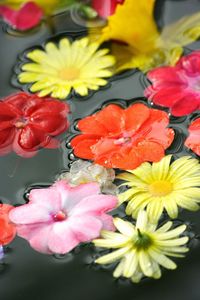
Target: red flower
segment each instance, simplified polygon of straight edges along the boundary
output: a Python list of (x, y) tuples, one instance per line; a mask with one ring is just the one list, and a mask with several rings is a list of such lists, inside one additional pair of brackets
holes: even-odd
[(43, 11), (38, 5), (33, 2), (26, 2), (19, 10), (15, 10), (5, 5), (0, 5), (0, 14), (8, 24), (17, 29), (23, 31), (30, 29), (38, 25), (40, 22), (43, 16)]
[(196, 120), (191, 123), (188, 129), (189, 133), (189, 135), (185, 142), (185, 145), (198, 155), (200, 156), (200, 118), (197, 118)]
[(66, 116), (69, 111), (68, 105), (52, 98), (40, 98), (36, 95), (30, 95), (23, 92), (9, 96), (0, 102), (0, 155), (3, 155), (13, 150), (19, 155), (25, 157), (30, 157), (34, 156), (40, 147), (51, 148), (55, 148), (59, 146), (59, 142), (53, 138), (66, 130), (68, 126), (68, 122)]
[(106, 18), (114, 13), (118, 4), (123, 4), (124, 0), (92, 0), (92, 6), (102, 18)]
[(5, 245), (11, 242), (14, 238), (16, 234), (16, 226), (12, 223), (11, 222), (8, 216), (12, 208), (13, 210), (13, 206), (6, 204), (0, 204), (0, 245)]
[(149, 79), (152, 83), (152, 86), (148, 87), (145, 92), (145, 96), (151, 100), (157, 105), (169, 107), (171, 109), (171, 113), (175, 116), (181, 116), (189, 114), (196, 110), (200, 109), (200, 51), (196, 51), (182, 58), (179, 61), (176, 66), (172, 67), (163, 67), (157, 68), (149, 72), (147, 75)]
[(149, 108), (143, 104), (137, 103), (125, 109), (113, 104), (109, 105), (101, 111), (91, 116), (85, 118), (78, 122), (78, 127), (82, 132), (82, 134), (77, 136), (71, 140), (71, 145), (74, 149), (74, 154), (79, 157), (95, 161), (95, 162), (108, 168), (133, 169), (137, 167), (142, 163), (146, 161), (150, 161), (152, 162), (159, 161), (164, 155), (164, 150), (172, 143), (174, 136), (174, 130), (167, 128), (169, 121), (167, 114), (165, 112)]

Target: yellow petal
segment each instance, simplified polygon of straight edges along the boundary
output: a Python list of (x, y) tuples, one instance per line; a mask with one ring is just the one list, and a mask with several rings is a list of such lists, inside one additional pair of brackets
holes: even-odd
[(129, 251), (130, 247), (123, 247), (125, 248), (121, 248), (111, 253), (105, 255), (95, 260), (96, 263), (101, 264), (109, 264), (114, 262), (118, 260), (122, 257)]

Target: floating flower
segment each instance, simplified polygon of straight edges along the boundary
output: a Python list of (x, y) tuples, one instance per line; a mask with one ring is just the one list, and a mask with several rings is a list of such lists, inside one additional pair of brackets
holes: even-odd
[(159, 32), (153, 15), (155, 0), (139, 0), (126, 0), (123, 5), (118, 5), (116, 11), (112, 16), (108, 17), (108, 24), (102, 29), (91, 32), (91, 39), (96, 39), (101, 43), (108, 40), (112, 40), (112, 54), (117, 58), (117, 71), (121, 71), (126, 69), (137, 68), (145, 72), (157, 66), (164, 65), (174, 65), (180, 57), (183, 51), (182, 47), (187, 45), (199, 38), (200, 34), (200, 12), (182, 18), (176, 22), (165, 27)]
[(68, 126), (68, 121), (66, 117), (69, 111), (68, 105), (52, 98), (40, 98), (36, 95), (30, 95), (22, 92), (20, 93), (14, 94), (0, 101), (0, 155), (6, 154), (13, 150), (15, 152), (19, 155), (25, 157), (33, 157), (41, 147), (48, 148), (57, 148), (59, 145), (59, 141), (53, 138), (66, 130)]
[(200, 156), (200, 118), (197, 118), (191, 123), (188, 129), (189, 133), (189, 135), (185, 142), (185, 145), (195, 153)]
[(147, 88), (145, 92), (145, 96), (152, 100), (156, 104), (161, 106), (165, 106), (170, 108), (171, 112), (174, 116), (181, 116), (189, 114), (196, 110), (200, 109), (200, 68), (199, 70), (200, 62), (200, 51), (195, 51), (190, 54), (186, 56), (181, 58), (177, 64), (173, 67), (161, 67), (151, 71), (147, 74), (148, 78), (153, 84)]
[(132, 169), (136, 168), (142, 163), (146, 161), (159, 161), (164, 155), (164, 151), (172, 143), (174, 136), (174, 130), (167, 128), (169, 121), (168, 116), (165, 112), (158, 110), (149, 108), (145, 105), (141, 103), (137, 103), (125, 109), (113, 104), (109, 105), (100, 111), (90, 116), (83, 119), (78, 122), (78, 127), (82, 134), (75, 137), (71, 140), (71, 146), (73, 147), (75, 155), (81, 158), (92, 160), (96, 163), (109, 168)]
[(107, 169), (97, 164), (94, 164), (90, 162), (81, 160), (76, 160), (78, 161), (73, 162), (70, 168), (70, 172), (65, 172), (60, 175), (58, 179), (62, 179), (67, 181), (68, 183), (72, 185), (76, 185), (83, 184), (91, 182), (95, 182), (99, 183), (102, 192), (106, 194), (115, 194), (117, 191), (117, 187), (113, 182), (115, 178), (115, 173), (113, 169)]
[[(9, 244), (14, 238), (16, 234), (16, 226), (12, 223), (11, 222), (9, 218), (9, 213), (12, 209), (13, 211), (13, 206), (6, 204), (0, 204), (0, 247)], [(1, 248), (0, 251), (0, 256), (4, 255), (3, 254), (3, 249)]]
[(2, 16), (4, 20), (14, 28), (18, 30), (24, 31), (32, 28), (36, 26), (40, 23), (43, 16), (43, 11), (38, 5), (33, 2), (28, 2), (21, 6), (19, 10), (17, 10), (13, 9), (8, 6), (4, 5), (0, 5), (0, 16)]
[(83, 184), (79, 186), (72, 187), (63, 181), (58, 181), (51, 187), (43, 189), (35, 189), (31, 190), (29, 198), (29, 203), (16, 208), (10, 212), (10, 218), (17, 226), (17, 231), (18, 235), (27, 240), (34, 249), (40, 252), (48, 254), (56, 253), (60, 254), (64, 254), (70, 251), (82, 242), (87, 242), (99, 236), (102, 229), (114, 230), (112, 219), (113, 218), (106, 213), (115, 208), (117, 201), (116, 197), (109, 195), (104, 195), (100, 194), (100, 190), (98, 184), (94, 183)]
[(110, 51), (107, 49), (103, 49), (97, 50), (99, 46), (97, 43), (93, 43), (89, 44), (88, 38), (84, 38), (71, 42), (66, 37), (60, 40), (58, 47), (52, 42), (47, 43), (44, 50), (35, 49), (27, 54), (27, 58), (34, 62), (29, 63), (25, 63), (22, 67), (23, 72), (17, 77), (21, 83), (35, 83), (30, 87), (31, 92), (36, 92), (40, 91), (39, 96), (42, 97), (51, 94), (52, 97), (64, 99), (70, 94), (72, 88), (79, 94), (82, 96), (88, 95), (88, 90), (98, 90), (100, 86), (105, 86), (107, 83), (106, 77), (110, 77), (112, 74), (111, 68), (114, 64), (114, 58), (106, 53)]
[(124, 2), (124, 0), (100, 0), (102, 1), (96, 0), (92, 0), (92, 6), (102, 18), (106, 18), (114, 13), (118, 4), (123, 4)]
[(125, 192), (118, 195), (120, 203), (128, 200), (128, 204), (126, 209), (126, 213), (135, 217), (137, 216), (140, 209), (147, 208), (149, 219), (152, 223), (156, 223), (165, 209), (171, 219), (178, 217), (178, 206), (191, 211), (195, 211), (199, 209), (200, 195), (200, 165), (198, 160), (188, 156), (184, 156), (176, 160), (170, 165), (171, 155), (168, 155), (159, 162), (151, 164), (146, 162), (136, 169), (135, 170), (126, 172), (119, 175), (118, 178), (125, 181), (124, 185), (126, 185), (130, 188)]
[(109, 264), (116, 261), (120, 261), (113, 274), (113, 276), (117, 278), (121, 276), (129, 278), (136, 283), (140, 281), (143, 276), (152, 277), (158, 280), (161, 276), (160, 266), (169, 269), (174, 269), (178, 266), (167, 256), (176, 257), (183, 257), (183, 254), (189, 250), (185, 245), (188, 241), (188, 237), (179, 237), (186, 229), (186, 225), (181, 225), (171, 230), (173, 223), (169, 221), (159, 228), (158, 229), (156, 224), (155, 226), (148, 222), (146, 211), (140, 211), (135, 226), (131, 223), (118, 218), (114, 218), (114, 223), (119, 232), (120, 233), (107, 231), (101, 231), (102, 239), (98, 239), (93, 241), (95, 245), (99, 247), (116, 249), (118, 249), (97, 259), (95, 263), (102, 264)]

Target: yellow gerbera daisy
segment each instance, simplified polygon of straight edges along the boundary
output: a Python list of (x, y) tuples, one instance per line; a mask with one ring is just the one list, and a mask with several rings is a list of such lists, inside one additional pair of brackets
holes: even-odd
[(188, 237), (180, 237), (186, 228), (186, 225), (182, 225), (170, 230), (173, 224), (173, 223), (169, 221), (159, 228), (157, 230), (157, 225), (153, 225), (148, 222), (147, 212), (143, 211), (140, 211), (137, 218), (136, 227), (131, 223), (118, 218), (114, 218), (114, 224), (120, 233), (107, 231), (102, 231), (101, 233), (102, 239), (97, 239), (93, 241), (96, 246), (106, 248), (112, 248), (116, 250), (97, 259), (95, 262), (99, 264), (109, 264), (120, 260), (120, 262), (112, 275), (117, 278), (121, 276), (129, 278), (134, 282), (139, 282), (143, 276), (152, 277), (156, 279), (161, 277), (160, 265), (168, 269), (176, 269), (176, 264), (166, 256), (179, 257), (183, 257), (183, 254), (189, 250), (187, 247), (183, 247), (188, 241)]
[(18, 78), (21, 83), (33, 83), (30, 89), (31, 92), (36, 92), (40, 91), (39, 96), (43, 97), (49, 94), (53, 97), (61, 99), (65, 99), (69, 94), (72, 88), (79, 94), (82, 96), (88, 95), (88, 90), (98, 90), (100, 86), (105, 86), (107, 83), (106, 77), (110, 77), (112, 74), (111, 68), (114, 64), (116, 59), (112, 56), (106, 54), (110, 51), (107, 49), (102, 49), (98, 50), (99, 45), (95, 43), (90, 44), (87, 37), (71, 42), (66, 38), (61, 39), (58, 46), (51, 42), (47, 43), (44, 50), (35, 49), (27, 54), (27, 58), (33, 61), (33, 63), (25, 63), (22, 67), (23, 72), (18, 75)]
[(127, 181), (121, 185), (126, 185), (130, 188), (128, 190), (118, 195), (120, 204), (128, 200), (128, 204), (126, 208), (126, 213), (135, 217), (137, 216), (139, 210), (146, 208), (151, 222), (157, 222), (165, 208), (170, 218), (176, 218), (178, 215), (178, 206), (188, 210), (195, 211), (199, 209), (200, 195), (200, 165), (198, 160), (188, 156), (184, 156), (176, 160), (170, 165), (172, 155), (169, 155), (164, 157), (161, 161), (152, 164), (148, 163), (143, 163), (141, 166), (134, 170), (130, 170), (117, 176), (117, 178)]

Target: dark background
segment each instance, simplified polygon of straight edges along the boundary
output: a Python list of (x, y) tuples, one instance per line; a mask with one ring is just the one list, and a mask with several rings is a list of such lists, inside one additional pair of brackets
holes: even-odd
[[(0, 265), (0, 299), (5, 300), (81, 300), (87, 298), (98, 300), (124, 299), (129, 300), (144, 300), (148, 299), (161, 300), (200, 300), (200, 246), (198, 240), (192, 240), (192, 249), (186, 258), (178, 260), (178, 269), (174, 271), (164, 271), (161, 280), (144, 279), (139, 285), (131, 284), (125, 280), (114, 280), (110, 271), (91, 264), (95, 250), (90, 246), (83, 246), (64, 256), (46, 256), (31, 249), (27, 242), (21, 238), (17, 238), (7, 247), (4, 263)], [(5, 203), (18, 204), (24, 203), (24, 191), (32, 185), (47, 185), (53, 182), (57, 174), (68, 167), (68, 151), (63, 140), (62, 148), (57, 150), (41, 150), (35, 158), (25, 159), (18, 157), (13, 153), (0, 158), (0, 200)], [(17, 56), (23, 53), (27, 48), (37, 45), (41, 45), (44, 41), (52, 36), (50, 29), (44, 24), (25, 35), (17, 34), (11, 31), (7, 32), (8, 29), (4, 23), (0, 21), (0, 97), (2, 98), (19, 90), (10, 84), (10, 80), (13, 74), (13, 69), (17, 61)], [(112, 81), (110, 87), (97, 92), (91, 98), (80, 100), (75, 98), (68, 101), (71, 107), (71, 123), (78, 118), (84, 117), (100, 107), (104, 101), (118, 98), (126, 100), (143, 96), (143, 75), (139, 72)], [(200, 0), (161, 0), (156, 2), (155, 17), (160, 28), (186, 14), (194, 13), (200, 9)], [(62, 34), (70, 36), (71, 32), (75, 32), (82, 29), (71, 21), (68, 13), (54, 17), (56, 34)], [(200, 213), (182, 212), (180, 218), (184, 220), (188, 220), (196, 234), (200, 234)], [(200, 42), (195, 42), (187, 48), (194, 49), (199, 49)]]

